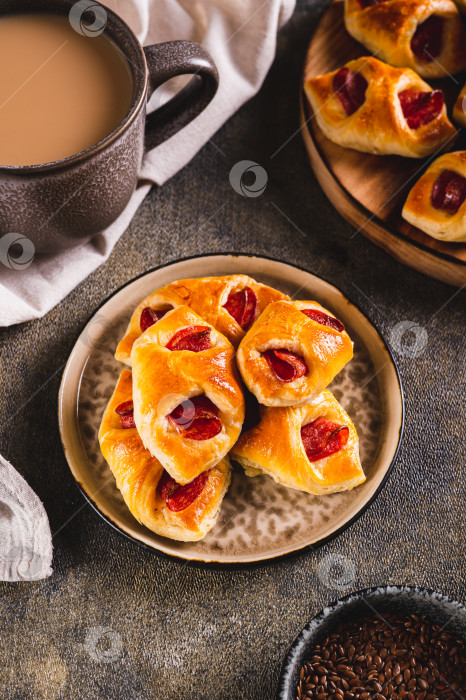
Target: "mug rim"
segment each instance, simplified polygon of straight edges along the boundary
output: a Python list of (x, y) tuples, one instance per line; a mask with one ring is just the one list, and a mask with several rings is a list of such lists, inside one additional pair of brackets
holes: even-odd
[[(64, 168), (68, 166), (72, 166), (90, 158), (114, 142), (134, 121), (145, 103), (148, 84), (148, 70), (144, 50), (138, 38), (129, 26), (119, 15), (102, 3), (97, 3), (104, 8), (107, 14), (107, 22), (104, 33), (110, 21), (116, 27), (122, 29), (132, 42), (139, 55), (144, 73), (143, 84), (138, 87), (136, 80), (135, 72), (131, 69), (131, 62), (113, 35), (108, 34), (106, 38), (113, 42), (121, 53), (131, 72), (134, 85), (137, 91), (135, 96), (133, 96), (128, 113), (114, 129), (95, 144), (82, 151), (67, 157), (44, 163), (29, 165), (0, 165), (0, 172), (11, 173), (18, 175), (26, 175)], [(49, 10), (39, 8), (27, 10), (21, 9), (4, 12), (0, 9), (0, 17), (12, 14), (24, 14), (28, 11), (32, 14), (50, 14)], [(75, 4), (74, 0), (65, 0), (65, 2), (57, 2), (57, 14), (68, 16), (70, 7)]]

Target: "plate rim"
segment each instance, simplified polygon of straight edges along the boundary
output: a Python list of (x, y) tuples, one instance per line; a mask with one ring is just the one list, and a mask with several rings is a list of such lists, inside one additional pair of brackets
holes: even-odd
[[(147, 551), (180, 564), (213, 569), (244, 569), (273, 564), (303, 555), (319, 548), (330, 542), (344, 532), (362, 516), (377, 498), (389, 479), (398, 458), (405, 428), (405, 398), (399, 369), (390, 347), (381, 331), (360, 307), (349, 297), (331, 282), (325, 278), (299, 265), (270, 256), (253, 253), (232, 251), (199, 254), (175, 259), (150, 268), (127, 281), (104, 298), (100, 304), (96, 307), (79, 330), (76, 336), (61, 376), (58, 394), (58, 426), (62, 450), (69, 470), (76, 486), (87, 502), (106, 524), (125, 538)], [(62, 408), (64, 385), (68, 369), (71, 363), (74, 350), (81, 334), (92, 319), (104, 305), (125, 288), (143, 277), (164, 268), (187, 261), (215, 257), (229, 257), (233, 258), (244, 257), (284, 264), (316, 277), (338, 292), (344, 300), (356, 308), (378, 335), (389, 357), (395, 373), (400, 402), (401, 414), (396, 447), (389, 465), (378, 487), (372, 495), (353, 516), (338, 529), (318, 541), (282, 554), (250, 561), (221, 562), (210, 559), (204, 560), (200, 554), (193, 558), (189, 558), (173, 553), (169, 553), (148, 544), (130, 534), (102, 512), (86, 491), (74, 473), (65, 444)]]

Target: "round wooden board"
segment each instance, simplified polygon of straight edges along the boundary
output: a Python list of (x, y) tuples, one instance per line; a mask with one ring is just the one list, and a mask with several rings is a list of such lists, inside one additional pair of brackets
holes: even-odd
[[(304, 141), (314, 173), (328, 198), (340, 213), (362, 234), (402, 263), (443, 282), (460, 287), (466, 284), (466, 244), (444, 243), (428, 236), (402, 219), (401, 211), (409, 190), (428, 165), (429, 159), (418, 160), (396, 156), (378, 156), (340, 147), (325, 137), (313, 116), (312, 110), (302, 90), (300, 116)], [(347, 33), (344, 24), (344, 2), (337, 0), (326, 11), (313, 36), (308, 49), (303, 80), (338, 69), (349, 60), (368, 54), (367, 50)], [(443, 88), (450, 109), (465, 77), (456, 75), (455, 80), (429, 81), (433, 86)], [(453, 150), (466, 149), (466, 139), (462, 133)]]

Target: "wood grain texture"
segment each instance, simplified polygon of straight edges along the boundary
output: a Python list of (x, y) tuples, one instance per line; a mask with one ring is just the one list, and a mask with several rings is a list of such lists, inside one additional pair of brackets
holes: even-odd
[[(320, 129), (304, 94), (302, 92), (300, 117), (304, 141), (313, 170), (322, 188), (336, 209), (363, 235), (401, 262), (434, 278), (455, 286), (466, 285), (466, 244), (445, 243), (432, 238), (402, 219), (401, 210), (411, 188), (435, 157), (420, 159), (412, 159), (399, 156), (377, 156), (343, 148), (327, 139)], [(309, 45), (304, 72), (304, 80), (337, 69), (350, 60), (368, 54), (365, 48), (353, 39), (344, 28), (343, 11), (344, 3), (338, 0), (329, 7), (318, 26)], [(463, 81), (461, 76), (445, 80), (429, 82), (435, 87), (439, 87), (444, 91), (450, 115), (452, 106)], [(466, 138), (462, 132), (451, 150), (466, 149)]]

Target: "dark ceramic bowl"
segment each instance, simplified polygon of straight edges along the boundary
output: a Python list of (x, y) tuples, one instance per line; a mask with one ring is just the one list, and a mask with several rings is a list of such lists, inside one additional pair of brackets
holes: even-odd
[[(186, 41), (174, 41), (142, 48), (136, 36), (120, 17), (97, 2), (105, 22), (101, 32), (113, 41), (127, 60), (133, 79), (133, 99), (127, 115), (115, 129), (98, 143), (82, 152), (50, 163), (20, 166), (0, 166), (0, 237), (9, 233), (18, 233), (32, 241), (36, 252), (53, 252), (80, 244), (108, 226), (122, 213), (134, 191), (143, 154), (169, 138), (198, 115), (212, 99), (218, 87), (218, 73), (210, 55), (198, 44)], [(71, 11), (79, 4), (71, 0), (0, 0), (0, 17), (10, 14), (38, 12), (69, 17)], [(153, 91), (170, 78), (183, 74), (193, 74), (193, 78), (181, 92), (146, 118), (146, 104)], [(97, 17), (90, 9), (82, 12), (81, 23), (89, 28)]]
[(367, 615), (373, 609), (381, 613), (385, 611), (424, 615), (434, 622), (447, 628), (453, 635), (466, 640), (466, 607), (441, 594), (417, 587), (399, 586), (386, 586), (371, 588), (353, 593), (327, 606), (305, 626), (294, 642), (283, 664), (279, 686), (277, 700), (295, 700), (300, 669), (309, 660), (314, 645), (323, 639), (335, 629), (336, 625), (357, 615)]

